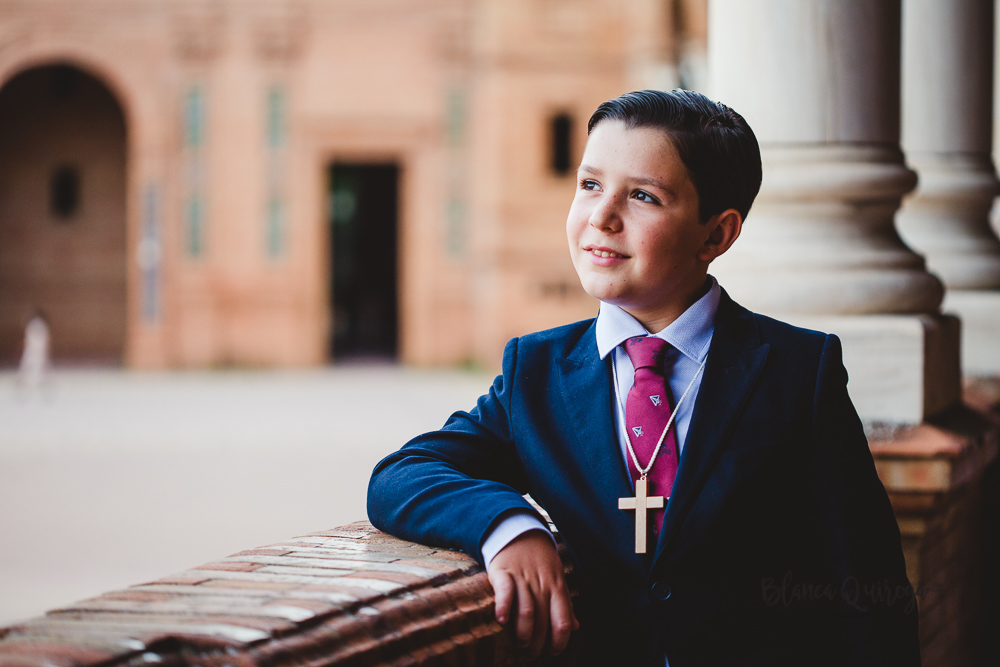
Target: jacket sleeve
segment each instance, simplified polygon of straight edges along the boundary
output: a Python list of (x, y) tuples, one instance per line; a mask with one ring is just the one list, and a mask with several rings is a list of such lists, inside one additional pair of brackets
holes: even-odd
[(920, 665), (916, 601), (906, 575), (899, 528), (885, 490), (877, 475), (863, 427), (847, 391), (847, 373), (843, 365), (840, 340), (832, 335), (826, 338), (819, 366), (813, 413), (813, 431), (817, 446), (817, 501), (827, 529), (826, 553), (830, 556), (829, 571), (838, 587), (838, 617), (843, 639), (834, 644), (845, 647), (844, 665)]
[(528, 492), (528, 484), (515, 449), (510, 410), (517, 359), (518, 341), (515, 337), (505, 346), (502, 373), (470, 412), (454, 412), (441, 429), (414, 438), (396, 452), (383, 459), (374, 469), (368, 488), (368, 514), (373, 525), (400, 538), (431, 545), (460, 549), (482, 562), (481, 546), (492, 527), (512, 511), (523, 510), (543, 519), (522, 496)]

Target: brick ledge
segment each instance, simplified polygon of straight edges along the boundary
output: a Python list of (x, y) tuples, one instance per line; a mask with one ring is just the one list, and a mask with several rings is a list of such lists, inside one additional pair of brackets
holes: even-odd
[(880, 478), (890, 494), (937, 494), (951, 491), (979, 475), (997, 456), (1000, 449), (1000, 415), (995, 404), (979, 385), (966, 390), (965, 403), (940, 416), (918, 425), (889, 432), (871, 434), (869, 443)]
[(171, 576), (85, 600), (0, 631), (0, 663), (7, 667), (90, 665), (200, 665), (207, 667), (227, 665), (374, 664), (514, 664), (518, 661), (508, 631), (494, 620), (492, 591), (484, 571), (473, 559), (461, 553), (422, 546), (388, 536), (363, 521), (332, 530), (319, 532), (251, 550)]

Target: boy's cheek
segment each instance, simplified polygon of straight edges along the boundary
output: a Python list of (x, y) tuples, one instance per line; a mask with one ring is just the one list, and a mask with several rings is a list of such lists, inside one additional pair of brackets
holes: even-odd
[(587, 283), (592, 277), (591, 273), (587, 264), (587, 259), (582, 251), (571, 246), (570, 253), (574, 269), (578, 277), (585, 290), (587, 290)]
[(573, 262), (576, 270), (579, 282), (586, 293), (591, 296), (597, 298), (594, 294), (591, 277), (586, 274), (586, 272), (576, 265), (576, 261)]

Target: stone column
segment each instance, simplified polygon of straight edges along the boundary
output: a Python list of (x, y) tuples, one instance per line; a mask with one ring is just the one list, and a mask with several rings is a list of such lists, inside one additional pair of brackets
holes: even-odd
[(736, 299), (752, 309), (802, 325), (837, 333), (843, 339), (845, 362), (851, 375), (850, 391), (863, 418), (869, 422), (915, 423), (956, 403), (959, 397), (958, 320), (938, 314), (944, 287), (925, 270), (924, 261), (901, 241), (892, 222), (902, 196), (916, 185), (916, 175), (905, 166), (899, 144), (900, 0), (845, 2), (841, 0), (712, 0), (709, 9), (709, 67), (712, 96), (730, 105), (746, 117), (761, 143), (765, 183), (738, 242), (711, 270)]
[(947, 288), (943, 309), (962, 318), (963, 367), (968, 375), (1000, 374), (1000, 243), (989, 226), (989, 211), (1000, 189), (991, 158), (993, 47), (993, 0), (904, 0), (902, 23), (902, 142), (908, 163), (919, 173), (919, 185), (897, 215), (897, 229), (907, 244), (925, 256), (929, 270), (939, 276)]

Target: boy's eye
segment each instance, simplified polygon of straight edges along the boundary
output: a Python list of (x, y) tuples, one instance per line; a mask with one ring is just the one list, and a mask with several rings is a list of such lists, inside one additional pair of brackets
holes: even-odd
[(654, 203), (658, 203), (657, 199), (647, 192), (640, 190), (636, 190), (633, 195), (634, 198), (644, 202)]
[(589, 179), (582, 179), (580, 182), (580, 189), (585, 190), (595, 190), (599, 189), (599, 185), (596, 181)]

